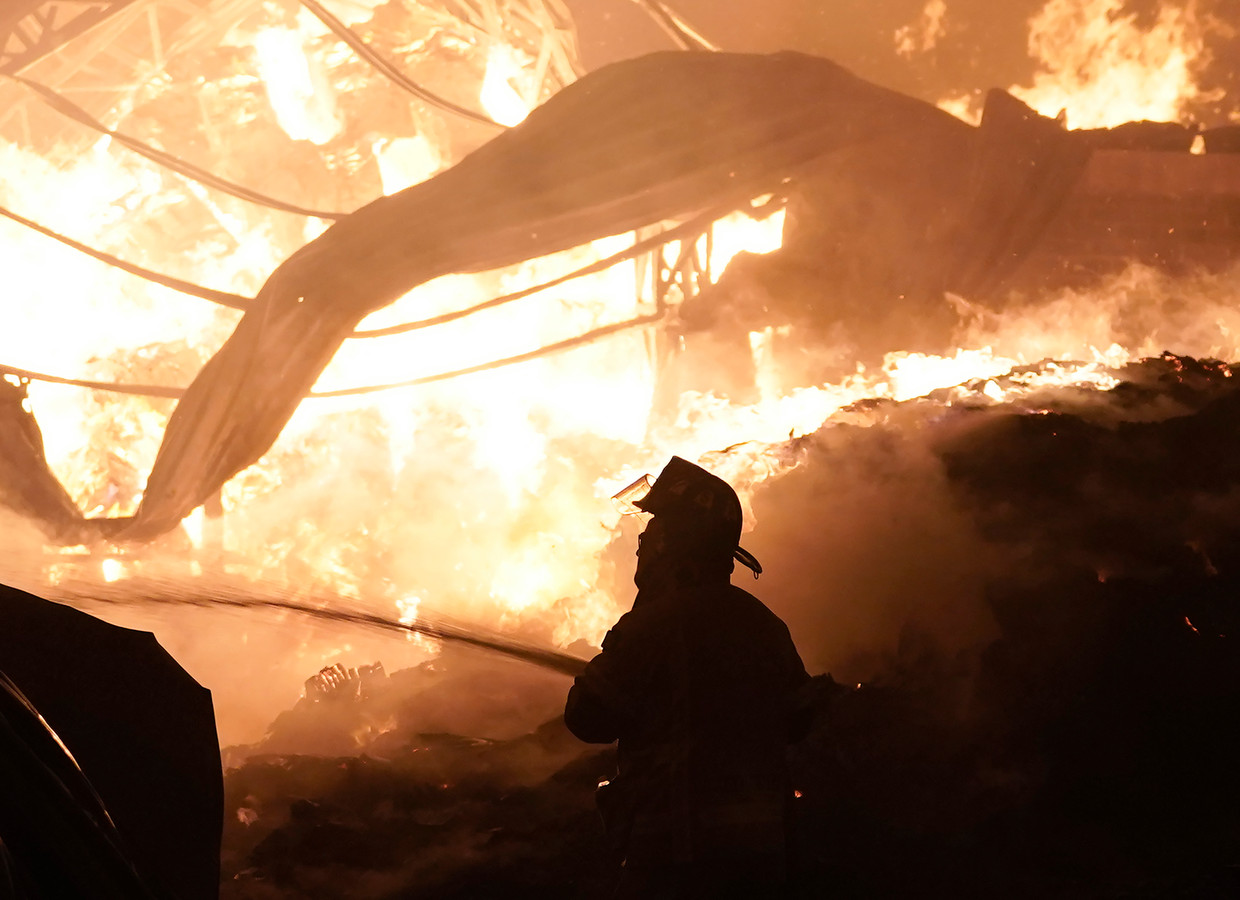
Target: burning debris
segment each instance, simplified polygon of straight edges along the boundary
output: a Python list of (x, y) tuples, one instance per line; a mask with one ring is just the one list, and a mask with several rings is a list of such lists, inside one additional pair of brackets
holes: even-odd
[[(628, 603), (632, 537), (603, 499), (670, 452), (698, 460), (739, 486), (771, 600), (821, 679), (823, 720), (797, 756), (804, 879), (858, 896), (898, 895), (933, 881), (960, 893), (1071, 893), (1071, 882), (1156, 897), (1167, 884), (1213, 890), (1231, 864), (1234, 662), (1233, 369), (1240, 323), (1234, 300), (1236, 161), (1227, 104), (1194, 82), (1209, 40), (1192, 11), (1120, 16), (1116, 3), (1044, 4), (1035, 41), (1046, 78), (988, 96), (979, 121), (876, 85), (822, 59), (794, 54), (659, 53), (580, 76), (573, 31), (556, 3), (529, 2), (509, 18), (494, 4), (357, 3), (356, 10), (306, 1), (304, 11), (254, 10), (112, 106), (56, 78), (53, 63), (22, 71), (24, 143), (2, 113), (6, 257), (22, 293), (0, 359), (0, 504), (9, 534), (5, 579), (147, 626), (214, 692), (228, 758), (224, 893), (229, 895), (594, 896), (610, 890), (588, 793), (613, 759), (581, 751), (552, 720), (562, 675), (503, 676), (457, 648), (468, 644), (569, 672)], [(896, 41), (908, 60), (959, 44), (961, 11), (936, 1)], [(1168, 90), (1138, 109), (1099, 86), (1134, 62)], [(650, 3), (670, 35), (706, 47), (694, 16)], [(1124, 65), (1077, 65), (1078, 37), (1117, 52)], [(1176, 778), (1192, 768), (1215, 788), (1204, 798)], [(86, 129), (67, 155), (51, 147), (68, 129)]]

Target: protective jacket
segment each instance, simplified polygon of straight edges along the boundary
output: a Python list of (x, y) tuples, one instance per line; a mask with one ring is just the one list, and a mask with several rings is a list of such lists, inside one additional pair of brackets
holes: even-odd
[(566, 703), (565, 721), (574, 734), (587, 742), (606, 743), (619, 739), (617, 778), (600, 793), (600, 808), (628, 867), (695, 866), (782, 877), (785, 861), (787, 805), (792, 797), (785, 766), (785, 747), (808, 727), (807, 717), (798, 711), (798, 692), (809, 679), (785, 624), (755, 597), (723, 580), (671, 588), (652, 599), (642, 599), (608, 632), (600, 652), (576, 680)]

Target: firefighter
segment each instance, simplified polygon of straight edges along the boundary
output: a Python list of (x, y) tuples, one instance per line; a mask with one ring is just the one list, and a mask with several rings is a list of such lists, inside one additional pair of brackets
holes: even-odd
[(618, 775), (600, 788), (597, 800), (612, 843), (623, 860), (620, 897), (777, 897), (787, 878), (787, 815), (792, 793), (786, 774), (785, 747), (809, 728), (809, 713), (800, 701), (809, 678), (785, 624), (754, 596), (729, 583), (735, 560), (759, 574), (762, 569), (755, 558), (738, 546), (742, 521), (740, 499), (726, 482), (684, 459), (674, 456), (652, 486), (648, 476), (616, 496), (651, 518), (639, 539), (635, 580), (638, 591), (632, 610), (619, 619), (568, 695), (564, 721), (577, 737), (592, 744), (618, 741)]

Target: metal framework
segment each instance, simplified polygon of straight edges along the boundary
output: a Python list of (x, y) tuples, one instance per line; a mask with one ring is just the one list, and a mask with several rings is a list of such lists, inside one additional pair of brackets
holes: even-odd
[(0, 11), (0, 73), (16, 74), (80, 34), (88, 30), (131, 4), (135, 0), (9, 0), (4, 11)]
[(669, 305), (675, 305), (694, 297), (713, 282), (710, 263), (713, 246), (713, 224), (706, 226), (702, 232), (679, 241), (675, 254), (671, 252), (673, 244), (665, 244), (652, 252), (652, 283), (656, 308), (661, 311)]
[[(106, 120), (109, 111), (132, 87), (163, 70), (166, 60), (217, 39), (221, 33), (261, 6), (261, 0), (0, 0), (0, 76), (20, 73), (75, 100), (94, 115)], [(535, 57), (538, 96), (525, 98), (533, 105), (581, 75), (571, 17), (561, 0), (436, 0), (428, 6), (420, 0), (404, 1), (430, 15), (500, 40), (521, 42)], [(0, 135), (27, 145), (40, 136), (49, 143), (48, 126), (32, 128), (24, 90), (0, 77)], [(53, 125), (50, 139), (60, 134)], [(324, 5), (330, 8), (339, 0), (330, 0)]]
[[(166, 59), (216, 37), (254, 7), (255, 0), (7, 0), (20, 5), (0, 14), (0, 37), (15, 48), (7, 68), (0, 64), (0, 76), (20, 73), (48, 87), (70, 95), (95, 116), (105, 116), (116, 100), (135, 85), (163, 69)], [(0, 77), (0, 135), (28, 146), (33, 143), (27, 90), (7, 78)], [(89, 15), (82, 13), (70, 22), (58, 11), (53, 19), (51, 7), (74, 7), (96, 11)], [(36, 19), (45, 25), (50, 22), (56, 30), (32, 31), (31, 21)], [(29, 47), (37, 33), (38, 52)], [(58, 125), (49, 126), (54, 138)], [(13, 38), (20, 29), (25, 38)], [(17, 53), (25, 46), (29, 52)]]

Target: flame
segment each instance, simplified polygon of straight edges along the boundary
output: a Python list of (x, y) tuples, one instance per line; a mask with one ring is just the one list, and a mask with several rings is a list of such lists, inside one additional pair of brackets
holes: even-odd
[[(951, 356), (892, 352), (878, 371), (859, 371), (837, 383), (777, 390), (780, 361), (767, 332), (750, 338), (766, 388), (754, 405), (707, 394), (685, 393), (670, 425), (648, 434), (657, 370), (648, 328), (616, 335), (584, 349), (424, 387), (332, 401), (306, 401), (268, 456), (225, 486), (224, 546), (232, 573), (261, 580), (286, 579), (293, 564), (353, 596), (372, 596), (376, 579), (423, 588), (387, 601), (414, 622), (420, 603), (519, 629), (540, 623), (561, 646), (580, 639), (596, 643), (624, 606), (624, 598), (599, 585), (599, 558), (613, 538), (618, 521), (606, 498), (640, 471), (657, 471), (672, 453), (694, 458), (745, 441), (753, 450), (732, 463), (743, 485), (778, 472), (763, 448), (816, 430), (845, 408), (865, 398), (902, 400), (976, 381), (970, 401), (1002, 402), (1049, 384), (1078, 383), (1104, 389), (1114, 382), (1107, 370), (1138, 352), (1159, 351), (1163, 335), (1125, 347), (1118, 341), (1125, 312), (1166, 291), (1152, 272), (1133, 269), (1108, 294), (1071, 294), (998, 320), (973, 322)], [(634, 265), (625, 265), (456, 323), (381, 341), (349, 341), (321, 378), (320, 388), (405, 379), (502, 357), (648, 311), (650, 299)], [(144, 472), (168, 411), (148, 402), (91, 400), (78, 391), (55, 389), (92, 413), (53, 413), (36, 385), (31, 400), (48, 438), (49, 454), (80, 499), (100, 492), (101, 467), (66, 449), (86, 445), (93, 454), (130, 453), (134, 470)], [(367, 321), (368, 326), (425, 317), (551, 278), (628, 246), (631, 236), (619, 236), (489, 275), (447, 277), (423, 286)], [(1224, 281), (1201, 291), (1201, 304), (1185, 308), (1184, 323), (1198, 330), (1194, 346), (1225, 355), (1240, 332), (1240, 321), (1226, 300), (1231, 286)], [(739, 213), (715, 226), (713, 269), (718, 272), (737, 251), (766, 252), (779, 244), (780, 215), (759, 222)], [(44, 344), (11, 342), (5, 354), (33, 368), (54, 368), (60, 331), (47, 324)], [(162, 304), (138, 314), (118, 294), (103, 294), (94, 306), (101, 322), (122, 315), (149, 326)], [(117, 162), (106, 154), (43, 175), (44, 192), (82, 165), (107, 181)], [(608, 441), (629, 448), (605, 478), (581, 442)], [(38, 257), (59, 277), (73, 272), (74, 257), (44, 246)], [(348, 475), (339, 485), (331, 473), (358, 468), (377, 473), (375, 500)], [(73, 360), (79, 372), (89, 354), (115, 350), (111, 328)], [(1008, 377), (1012, 369), (1050, 357), (1083, 361)], [(126, 404), (137, 403), (139, 426), (115, 434)], [(202, 548), (203, 518), (196, 512), (185, 525), (192, 546)], [(14, 231), (9, 240), (36, 249), (40, 240)], [(96, 511), (123, 512), (136, 499), (136, 491), (122, 502)], [(223, 329), (216, 327), (202, 343), (209, 350)], [(427, 563), (422, 545), (444, 558)], [(173, 313), (170, 327), (183, 328), (184, 318)], [(377, 562), (405, 546), (394, 563)], [(326, 495), (332, 516), (320, 516)]]
[(765, 218), (755, 217), (743, 212), (735, 212), (715, 223), (713, 230), (713, 243), (710, 261), (711, 271), (721, 273), (731, 259), (741, 252), (760, 254), (768, 253), (781, 247), (786, 210), (778, 209)]
[(484, 78), (479, 100), (486, 111), (496, 122), (510, 127), (521, 123), (529, 114), (531, 107), (516, 86), (525, 81), (525, 67), (518, 52), (506, 44), (495, 43), (488, 49)]
[[(672, 454), (696, 460), (727, 446), (734, 450), (711, 464), (738, 487), (746, 505), (754, 485), (786, 469), (777, 447), (790, 438), (813, 433), (836, 416), (865, 425), (854, 405), (865, 399), (900, 401), (945, 390), (944, 403), (1006, 403), (1064, 383), (1102, 391), (1116, 383), (1111, 370), (1134, 356), (1172, 350), (1233, 359), (1240, 353), (1240, 312), (1234, 310), (1235, 274), (1169, 287), (1163, 276), (1134, 267), (1104, 288), (968, 319), (949, 355), (891, 352), (877, 370), (859, 369), (835, 383), (787, 386), (776, 327), (749, 336), (758, 380), (757, 401), (748, 404), (708, 393), (685, 392), (657, 417), (660, 325), (632, 328), (571, 351), (422, 386), (304, 403), (268, 455), (224, 486), (221, 520), (195, 512), (183, 526), (196, 571), (303, 587), (321, 584), (413, 623), (430, 611), (497, 624), (567, 646), (580, 639), (596, 645), (630, 600), (627, 572), (612, 572), (620, 519), (607, 498), (643, 472), (657, 472)], [(102, 141), (76, 158), (39, 157), (0, 141), (0, 201), (84, 242), (200, 283), (251, 295), (291, 249), (261, 215), (245, 216)], [(0, 226), (15, 303), (0, 339), (0, 362), (58, 374), (186, 383), (229, 333), (238, 315), (131, 280), (4, 220)], [(655, 311), (643, 266), (631, 263), (441, 326), (387, 338), (348, 341), (319, 380), (318, 390), (402, 381), (487, 363)], [(34, 383), (29, 399), (44, 432), (49, 461), (82, 509), (101, 516), (132, 513), (169, 413), (169, 403)], [(1144, 92), (1177, 111), (1192, 93), (1181, 59), (1197, 45), (1190, 12), (1160, 11), (1151, 46), (1135, 56), (1136, 25), (1123, 16), (1086, 28), (1118, 3), (1096, 0), (1087, 20), (1073, 19), (1063, 3), (1050, 2), (1039, 15), (1037, 46), (1068, 80), (1058, 95), (1046, 88), (1037, 104), (1069, 104), (1075, 124), (1086, 124), (1110, 70), (1081, 57), (1076, 40), (1107, 54), (1118, 74), (1135, 77), (1123, 59), (1158, 61), (1167, 89)], [(325, 141), (340, 129), (330, 85), (301, 31), (275, 27), (253, 37), (258, 73), (281, 127), (298, 140)], [(365, 320), (362, 329), (425, 318), (552, 279), (631, 245), (632, 235), (619, 235), (498, 272), (436, 279)], [(372, 154), (387, 193), (422, 180), (453, 161), (449, 142), (430, 126), (413, 134), (366, 135), (357, 142)], [(514, 125), (528, 113), (527, 59), (510, 47), (490, 45), (479, 103), (497, 120)], [(766, 253), (780, 246), (783, 213), (756, 219), (741, 212), (715, 224), (709, 268), (716, 277), (736, 253)], [(137, 573), (163, 550), (150, 548), (141, 559), (98, 558), (78, 547), (44, 570), (45, 580), (71, 576), (92, 565), (100, 578)], [(206, 223), (196, 244), (165, 237), (144, 214), (188, 207)], [(282, 648), (303, 671), (333, 663), (349, 644), (303, 638)], [(923, 41), (942, 28), (943, 5), (930, 0)], [(421, 659), (438, 643), (412, 634), (408, 647)]]
[(1131, 120), (1178, 121), (1186, 106), (1199, 95), (1191, 67), (1204, 51), (1203, 33), (1193, 5), (1181, 8), (1166, 4), (1158, 7), (1154, 23), (1145, 31), (1138, 25), (1135, 13), (1124, 14), (1124, 0), (1050, 0), (1030, 21), (1029, 51), (1042, 67), (1029, 88), (1012, 88), (1012, 92), (1042, 114), (1052, 116), (1066, 108), (1070, 127), (1111, 127)]
[(384, 194), (389, 195), (425, 180), (441, 169), (444, 165), (442, 156), (429, 139), (422, 135), (390, 139), (382, 137), (375, 139), (371, 144), (372, 153), (377, 163)]
[(325, 144), (340, 133), (343, 125), (336, 111), (333, 92), (323, 71), (306, 52), (301, 33), (297, 29), (273, 27), (260, 30), (253, 38), (258, 74), (266, 90), (278, 123), (292, 139), (309, 141), (317, 145)]
[[(1205, 54), (1206, 17), (1199, 17), (1196, 4), (1158, 6), (1152, 23), (1143, 29), (1136, 12), (1125, 12), (1125, 0), (1050, 0), (1029, 19), (1028, 50), (1039, 66), (1031, 84), (1010, 86), (1009, 91), (1044, 116), (1054, 117), (1065, 111), (1069, 128), (1105, 128), (1131, 121), (1183, 121), (1190, 103), (1206, 98), (1196, 82), (1195, 71)], [(943, 98), (937, 105), (967, 121), (976, 122), (980, 115), (977, 95), (961, 94)], [(909, 51), (930, 48), (911, 46)]]
[[(13, 366), (75, 377), (111, 379), (133, 372), (138, 380), (176, 382), (190, 376), (223, 341), (239, 314), (136, 280), (7, 220), (0, 222), (7, 281), (14, 301), (8, 310), (8, 326), (0, 335), (0, 359)], [(278, 261), (278, 253), (258, 230), (248, 245), (233, 245), (227, 255), (217, 232), (163, 256), (144, 245), (148, 235), (129, 222), (154, 196), (154, 209), (196, 202), (149, 163), (101, 141), (81, 156), (42, 158), (0, 140), (0, 164), (7, 176), (0, 188), (0, 204), (36, 217), (45, 226), (102, 249), (223, 290), (251, 291), (262, 269)], [(29, 404), (39, 418), (49, 463), (84, 512), (95, 516), (132, 514), (141, 492), (141, 475), (153, 461), (168, 410), (168, 402), (98, 396), (73, 388), (36, 382), (29, 385)], [(99, 454), (85, 450), (92, 445), (110, 448)]]

